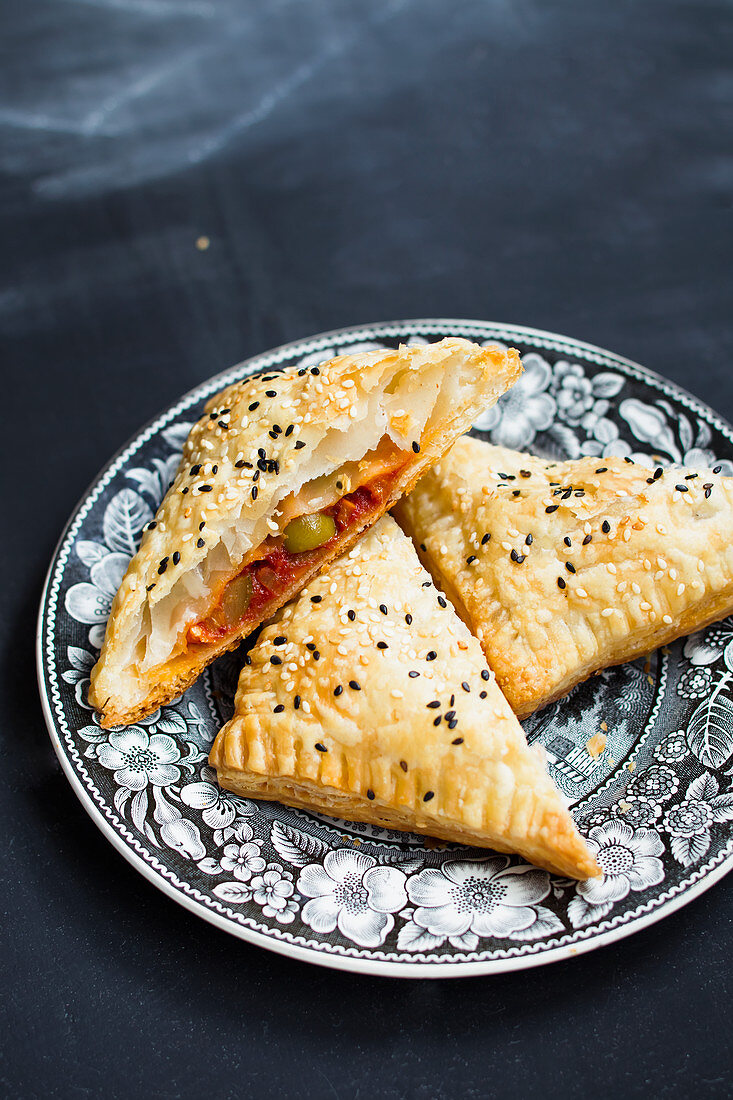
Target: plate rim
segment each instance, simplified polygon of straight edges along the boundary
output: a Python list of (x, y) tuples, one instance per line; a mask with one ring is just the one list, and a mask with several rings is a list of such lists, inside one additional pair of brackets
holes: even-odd
[(364, 323), (316, 333), (263, 350), (194, 385), (137, 428), (94, 476), (72, 509), (53, 550), (42, 587), (36, 626), (36, 671), (42, 710), (53, 749), (70, 786), (95, 825), (132, 867), (170, 899), (224, 932), (280, 955), (331, 969), (386, 977), (425, 978), (469, 977), (522, 970), (576, 957), (636, 933), (658, 922), (698, 898), (733, 869), (733, 852), (680, 893), (649, 912), (586, 939), (531, 954), (491, 960), (415, 962), (354, 957), (294, 944), (230, 921), (171, 884), (126, 843), (109, 822), (80, 779), (65, 752), (55, 722), (45, 680), (44, 643), (45, 610), (58, 554), (78, 513), (91, 492), (124, 451), (155, 422), (203, 386), (208, 385), (264, 357), (273, 356), (314, 341), (323, 342), (349, 334), (364, 333), (364, 337), (396, 335), (386, 330), (421, 326), (490, 329), (552, 342), (621, 362), (657, 387), (673, 389), (685, 402), (704, 409), (711, 421), (731, 435), (733, 426), (708, 405), (681, 386), (633, 360), (593, 344), (550, 331), (503, 322), (461, 318), (418, 318)]

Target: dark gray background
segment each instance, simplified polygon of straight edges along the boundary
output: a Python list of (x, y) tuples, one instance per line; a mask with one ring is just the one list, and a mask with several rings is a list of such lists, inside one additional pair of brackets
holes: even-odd
[(194, 383), (272, 345), (332, 327), (374, 320), (428, 315), (486, 318), (546, 328), (606, 346), (668, 375), (733, 419), (731, 275), (731, 157), (733, 6), (723, 0), (596, 2), (585, 0), (368, 0), (5, 0), (0, 13), (0, 256), (0, 325), (5, 398), (2, 634), (1, 903), (5, 938), (0, 960), (0, 1090), (5, 1096), (326, 1097), (731, 1096), (731, 881), (727, 880), (662, 924), (572, 963), (488, 979), (404, 983), (322, 971), (239, 943), (184, 912), (138, 877), (99, 835), (65, 783), (47, 740), (34, 681), (33, 629), (44, 572), (64, 520), (94, 473), (140, 424)]

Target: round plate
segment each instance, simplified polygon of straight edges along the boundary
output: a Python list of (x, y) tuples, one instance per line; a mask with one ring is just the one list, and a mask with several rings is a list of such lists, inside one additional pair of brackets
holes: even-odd
[[(651, 372), (611, 353), (563, 337), (519, 327), (473, 321), (419, 320), (348, 329), (293, 343), (247, 361), (195, 389), (142, 430), (113, 460), (88, 491), (66, 527), (50, 568), (38, 619), (39, 686), (53, 745), (71, 785), (94, 821), (122, 854), (156, 886), (198, 915), (246, 940), (321, 965), (386, 975), (434, 977), (499, 972), (566, 958), (629, 934), (686, 904), (729, 870), (733, 859), (733, 620), (629, 664), (604, 671), (525, 723), (528, 738), (546, 746), (551, 773), (573, 806), (580, 828), (595, 844), (605, 878), (580, 884), (543, 872), (528, 879), (501, 873), (515, 859), (232, 796), (217, 788), (206, 751), (230, 713), (242, 652), (220, 659), (185, 695), (132, 727), (106, 732), (86, 702), (89, 673), (97, 657), (110, 604), (145, 522), (151, 519), (175, 471), (182, 443), (208, 396), (239, 378), (294, 363), (314, 364), (335, 354), (457, 337), (515, 345), (523, 355), (525, 372), (514, 388), (475, 424), (475, 434), (499, 444), (554, 457), (621, 455), (646, 464), (718, 465), (733, 474), (733, 436), (730, 426), (697, 401)], [(365, 875), (373, 866), (389, 867), (379, 899), (372, 898)], [(607, 749), (595, 760), (586, 749), (588, 739), (605, 731)], [(309, 898), (300, 891), (300, 874), (308, 866)]]

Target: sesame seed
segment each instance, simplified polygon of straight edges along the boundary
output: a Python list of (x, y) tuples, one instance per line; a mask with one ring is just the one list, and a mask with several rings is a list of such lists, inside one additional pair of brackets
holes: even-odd
[(452, 721), (455, 717), (455, 710), (448, 710), (444, 716), (446, 721)]
[(566, 587), (566, 583), (564, 579), (565, 578), (559, 577), (557, 579), (557, 586), (561, 589), (565, 589)]
[(441, 596), (439, 594), (438, 599), (438, 601), (439, 605), (443, 608), (447, 608), (447, 603), (445, 599)]
[(406, 773), (408, 770), (408, 766), (406, 761), (402, 760), (400, 762), (400, 768)]
[(407, 675), (411, 678), (416, 678), (420, 676), (419, 672), (415, 670), (410, 670)]
[(458, 737), (451, 741), (452, 745), (459, 745), (463, 743), (464, 739), (462, 737)]
[(662, 467), (657, 467), (652, 475), (654, 480), (657, 480), (662, 477), (664, 472)]
[(431, 650), (431, 651), (427, 653), (426, 657), (426, 661), (431, 661), (435, 660), (437, 656), (436, 652)]
[(601, 614), (602, 617), (608, 617), (614, 613), (614, 609), (609, 607), (605, 607), (607, 608), (602, 609)]
[(274, 708), (274, 713), (281, 713), (283, 712), (285, 708), (283, 704), (277, 704)]
[(358, 691), (362, 689), (358, 681), (354, 680), (349, 680), (349, 687), (353, 690)]
[(722, 469), (722, 465), (718, 465), (714, 467), (713, 468), (712, 472), (715, 474), (719, 474), (720, 473)]
[(413, 620), (413, 616), (409, 613), (405, 615), (405, 621), (408, 626), (412, 624)]
[(458, 719), (454, 718), (449, 721), (448, 722), (448, 726), (449, 730), (452, 730), (456, 728), (458, 724)]
[(565, 564), (567, 569), (570, 573), (574, 574), (576, 573), (576, 569), (574, 565), (570, 562), (568, 560)]
[(533, 542), (533, 536), (530, 532), (526, 537), (525, 539), (525, 543), (527, 546), (531, 546)]
[(388, 609), (386, 605), (384, 604), (379, 604), (379, 609), (382, 614), (386, 616), (388, 613)]
[(328, 751), (326, 747), (322, 744), (322, 743), (319, 742), (315, 743), (315, 749), (320, 752), (324, 753)]
[(260, 403), (259, 401), (253, 401), (248, 407), (248, 411), (253, 411), (257, 409)]
[(598, 474), (604, 473), (608, 471), (608, 467), (601, 467), (596, 469), (595, 473)]
[(256, 485), (252, 488), (251, 493), (251, 497), (253, 501), (257, 499), (258, 493), (258, 489)]
[(532, 477), (531, 476), (531, 472), (527, 470), (521, 469), (519, 472), (521, 477), (526, 478)]
[(268, 390), (266, 391), (265, 392), (265, 396), (272, 398), (277, 396), (277, 391), (272, 390)]
[(426, 705), (428, 708), (435, 709), (439, 707), (440, 705), (440, 701), (438, 700), (433, 700)]
[(379, 641), (377, 644), (377, 648), (383, 650), (387, 649), (389, 648), (387, 643), (383, 641)]
[(423, 802), (427, 802), (433, 799), (434, 795), (434, 791), (427, 791), (423, 797)]
[(466, 563), (469, 565), (473, 564), (477, 559), (476, 555), (471, 555), (466, 559)]
[(298, 440), (294, 445), (294, 449), (297, 450), (301, 449), (306, 446), (305, 442), (301, 440)]
[(301, 698), (300, 696), (296, 694), (293, 701), (294, 709), (299, 709), (301, 704)]
[(479, 693), (479, 698), (482, 699), (486, 699), (488, 694), (485, 690), (484, 690)]
[(338, 685), (334, 690), (333, 694), (337, 697), (341, 695), (343, 692), (343, 687), (342, 685)]
[(514, 549), (512, 549), (510, 554), (511, 560), (518, 564), (522, 564), (525, 560), (525, 555), (520, 554)]
[(584, 538), (582, 544), (583, 545), (588, 545), (592, 540), (592, 536), (591, 534), (587, 534)]
[(156, 581), (146, 586), (146, 591), (148, 592), (152, 590), (156, 585)]
[(349, 620), (349, 621), (353, 622), (356, 618), (356, 613), (351, 609), (347, 612), (347, 616)]
[(438, 715), (434, 720), (433, 723), (434, 727), (438, 727), (441, 723), (442, 719), (442, 715)]
[(487, 681), (490, 679), (490, 674), (488, 670), (484, 668), (481, 672), (481, 676), (482, 680)]
[(681, 483), (675, 485), (675, 490), (680, 492), (685, 493), (689, 492), (689, 487)]
[(196, 464), (191, 467), (190, 472), (190, 476), (196, 476), (200, 472), (201, 468), (201, 464)]
[(548, 515), (557, 511), (560, 505), (554, 504), (545, 508), (545, 511)]
[(200, 493), (206, 493), (212, 491), (212, 486), (208, 484), (205, 484), (198, 487)]
[(412, 445), (412, 449), (415, 454), (418, 454), (420, 451), (420, 445), (417, 441), (413, 441)]
[(369, 800), (374, 800), (375, 798), (375, 794), (373, 790), (372, 789), (368, 789), (366, 793)]
[(205, 540), (204, 539), (200, 537), (197, 541), (196, 545), (198, 549), (199, 548), (203, 548), (205, 544)]
[(607, 535), (610, 531), (610, 523), (606, 520), (604, 520), (602, 524), (602, 531)]
[(672, 617), (668, 614), (667, 614), (663, 616), (663, 622), (667, 625), (671, 625), (673, 621)]
[(163, 574), (166, 570), (169, 558), (167, 556), (160, 560), (158, 570), (158, 574)]
[(565, 546), (569, 547), (573, 546), (570, 538), (566, 536), (563, 541), (564, 541)]

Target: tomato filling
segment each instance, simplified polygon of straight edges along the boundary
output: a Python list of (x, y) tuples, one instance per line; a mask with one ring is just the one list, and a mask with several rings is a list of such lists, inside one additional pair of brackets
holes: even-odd
[[(335, 524), (336, 534), (315, 549), (294, 553), (285, 548), (282, 535), (269, 538), (262, 544), (260, 555), (228, 582), (216, 605), (203, 620), (191, 626), (188, 631), (188, 642), (195, 644), (218, 642), (232, 633), (238, 632), (249, 619), (254, 623), (261, 621), (263, 607), (272, 602), (282, 593), (314, 570), (337, 539), (345, 532), (353, 529), (363, 523), (368, 516), (378, 510), (389, 495), (407, 461), (403, 461), (400, 466), (385, 473), (341, 498), (329, 507), (321, 510), (321, 515), (331, 516)], [(228, 595), (238, 583), (243, 592), (240, 607)], [(239, 582), (246, 577), (252, 582), (244, 586)]]

